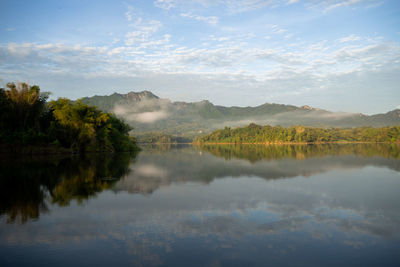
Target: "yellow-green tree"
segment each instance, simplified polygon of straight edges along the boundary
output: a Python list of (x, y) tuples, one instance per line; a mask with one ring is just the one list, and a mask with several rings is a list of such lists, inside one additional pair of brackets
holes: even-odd
[(50, 107), (53, 111), (53, 115), (56, 121), (55, 123), (64, 133), (64, 138), (67, 138), (66, 142), (70, 142), (73, 149), (78, 150), (85, 151), (89, 145), (96, 146), (99, 142), (103, 150), (110, 148), (110, 144), (107, 143), (107, 136), (110, 126), (109, 119), (109, 115), (99, 110), (95, 107), (84, 104), (79, 100), (74, 103), (65, 98), (61, 98), (56, 101), (50, 101)]

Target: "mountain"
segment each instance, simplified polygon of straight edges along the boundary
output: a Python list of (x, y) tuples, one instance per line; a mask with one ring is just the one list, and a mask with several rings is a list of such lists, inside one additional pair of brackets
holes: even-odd
[(289, 105), (269, 103), (254, 107), (227, 107), (215, 105), (207, 100), (196, 102), (173, 102), (168, 99), (160, 98), (149, 91), (131, 92), (125, 94), (114, 93), (108, 96), (100, 96), (86, 97), (81, 100), (85, 103), (97, 106), (103, 111), (112, 112), (123, 118), (134, 127), (134, 133), (141, 135), (155, 132), (190, 138), (219, 129), (225, 126), (234, 127), (242, 126), (254, 123), (261, 125), (276, 125), (285, 126), (300, 125), (318, 127), (350, 127), (371, 126), (376, 127), (400, 125), (400, 110), (397, 109), (384, 114), (378, 114), (370, 116), (358, 113), (333, 112), (311, 107), (307, 105), (300, 107)]
[(107, 96), (100, 96), (96, 95), (92, 97), (86, 97), (82, 98), (82, 101), (87, 104), (97, 106), (104, 111), (109, 110), (107, 111), (112, 111), (116, 104), (132, 104), (139, 101), (146, 99), (160, 99), (149, 91), (143, 91), (138, 93), (132, 92), (125, 94), (114, 93), (114, 94)]

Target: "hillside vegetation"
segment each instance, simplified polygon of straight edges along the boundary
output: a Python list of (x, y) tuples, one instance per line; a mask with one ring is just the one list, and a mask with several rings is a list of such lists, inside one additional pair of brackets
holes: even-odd
[[(47, 102), (49, 93), (41, 93), (39, 86), (30, 86), (24, 83), (17, 84), (9, 83), (6, 89), (0, 87), (0, 144), (3, 151), (25, 152), (42, 151), (47, 147), (51, 147), (50, 151), (71, 151), (76, 152), (99, 151), (127, 151), (136, 149), (135, 141), (127, 134), (132, 128), (112, 114), (103, 112), (96, 107), (87, 105), (78, 100), (73, 102), (65, 98)], [(28, 147), (34, 149), (29, 151)]]
[(297, 126), (285, 128), (280, 126), (260, 126), (253, 123), (246, 127), (232, 129), (228, 127), (218, 130), (199, 138), (195, 139), (195, 142), (200, 143), (286, 143), (311, 143), (334, 142), (400, 142), (400, 127), (398, 126), (376, 128), (370, 127), (344, 128), (314, 128), (302, 126)]
[[(134, 134), (148, 140), (147, 136), (156, 134), (162, 136), (167, 135), (191, 139), (224, 127), (241, 127), (253, 123), (261, 125), (266, 125), (290, 127), (296, 125), (324, 128), (333, 127), (358, 127), (369, 126), (373, 127), (400, 126), (400, 110), (394, 110), (384, 114), (366, 115), (357, 113), (333, 112), (307, 106), (298, 107), (290, 105), (267, 103), (253, 107), (228, 107), (216, 105), (206, 100), (195, 102), (172, 101), (168, 99), (162, 99), (147, 90), (140, 92), (130, 92), (126, 94), (115, 93), (108, 96), (97, 96), (82, 98), (83, 103), (96, 106), (105, 112), (112, 112), (125, 119), (127, 123), (135, 126)], [(157, 137), (157, 142), (162, 139)], [(169, 142), (169, 138), (163, 138)]]

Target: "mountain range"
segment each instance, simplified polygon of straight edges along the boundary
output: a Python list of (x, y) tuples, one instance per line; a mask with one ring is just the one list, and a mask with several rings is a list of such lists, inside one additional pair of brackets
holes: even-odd
[(104, 111), (113, 113), (122, 118), (134, 128), (133, 133), (137, 135), (160, 133), (187, 138), (192, 138), (226, 126), (231, 127), (243, 126), (252, 123), (263, 125), (276, 125), (285, 126), (300, 125), (316, 127), (352, 127), (369, 126), (378, 127), (400, 125), (400, 108), (383, 114), (365, 115), (360, 113), (334, 112), (311, 107), (306, 105), (299, 107), (291, 105), (268, 103), (253, 107), (239, 107), (235, 106), (229, 107), (215, 105), (207, 100), (196, 102), (174, 102), (168, 99), (160, 98), (149, 91), (141, 92), (130, 92), (126, 94), (115, 93), (107, 96), (96, 96), (81, 98), (84, 103), (96, 106)]

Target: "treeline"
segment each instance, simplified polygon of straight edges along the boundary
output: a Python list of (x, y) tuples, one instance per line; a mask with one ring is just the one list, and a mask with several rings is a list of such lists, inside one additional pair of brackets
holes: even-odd
[(150, 132), (146, 133), (138, 133), (137, 136), (137, 142), (140, 143), (146, 143), (165, 144), (174, 144), (187, 143), (191, 143), (192, 139), (174, 135), (171, 135), (159, 132)]
[(77, 152), (100, 151), (131, 151), (137, 149), (135, 140), (129, 136), (130, 126), (111, 114), (103, 112), (96, 107), (84, 104), (79, 100), (75, 102), (65, 98), (59, 98), (58, 100), (47, 102), (49, 93), (41, 93), (39, 86), (30, 86), (25, 83), (8, 83), (6, 88), (0, 88), (0, 144), (3, 150), (7, 150), (20, 151), (14, 148), (23, 148), (29, 146), (37, 147), (42, 146), (49, 146), (67, 151)]
[(205, 136), (196, 139), (195, 142), (200, 143), (287, 143), (312, 143), (335, 142), (400, 142), (400, 126), (385, 127), (379, 128), (366, 127), (348, 128), (316, 128), (301, 126), (297, 126), (286, 128), (279, 126), (260, 126), (253, 123), (246, 127), (232, 129), (228, 127), (213, 132)]

